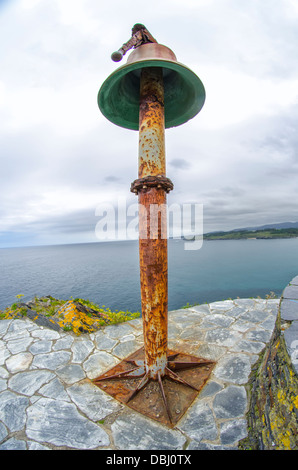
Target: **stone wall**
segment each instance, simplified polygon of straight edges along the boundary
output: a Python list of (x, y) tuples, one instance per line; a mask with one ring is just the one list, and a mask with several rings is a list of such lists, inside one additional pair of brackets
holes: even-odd
[(274, 331), (270, 341), (252, 370), (248, 386), (248, 391), (250, 398), (250, 407), (247, 414), (248, 428), (248, 437), (238, 443), (241, 450), (298, 450), (298, 325), (298, 275), (285, 289), (281, 298), (277, 319)]

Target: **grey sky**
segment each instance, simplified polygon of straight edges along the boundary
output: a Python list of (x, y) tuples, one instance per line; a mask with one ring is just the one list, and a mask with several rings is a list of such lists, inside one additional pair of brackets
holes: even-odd
[(156, 0), (150, 2), (85, 0), (0, 0), (0, 65), (0, 154), (1, 162), (0, 185), (0, 246), (82, 242), (96, 241), (95, 229), (97, 221), (96, 208), (103, 203), (116, 205), (119, 198), (126, 198), (127, 205), (136, 203), (136, 197), (129, 192), (130, 184), (137, 176), (138, 133), (115, 126), (102, 116), (97, 105), (97, 93), (103, 81), (119, 66), (111, 61), (110, 54), (129, 39), (132, 26), (137, 22), (144, 23), (156, 39), (173, 50), (179, 60), (197, 73), (206, 88), (206, 102), (201, 112), (185, 125), (166, 130), (167, 174), (174, 184), (174, 190), (168, 195), (168, 203), (193, 203), (204, 204), (204, 232), (298, 220), (298, 156), (297, 152), (298, 86), (297, 40), (298, 34), (298, 4), (296, 0)]

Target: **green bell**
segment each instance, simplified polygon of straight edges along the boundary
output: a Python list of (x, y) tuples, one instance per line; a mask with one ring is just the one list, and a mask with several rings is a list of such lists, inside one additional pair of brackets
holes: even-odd
[(103, 83), (98, 94), (98, 106), (102, 113), (108, 120), (121, 127), (133, 130), (139, 130), (139, 109), (140, 79), (141, 69), (148, 67), (161, 67), (163, 71), (165, 116), (165, 128), (170, 128), (183, 124), (195, 116), (202, 109), (205, 99), (205, 90), (201, 81), (194, 72), (184, 65), (178, 62), (174, 53), (167, 47), (158, 43), (148, 43), (135, 48), (128, 58), (127, 63), (114, 71)]

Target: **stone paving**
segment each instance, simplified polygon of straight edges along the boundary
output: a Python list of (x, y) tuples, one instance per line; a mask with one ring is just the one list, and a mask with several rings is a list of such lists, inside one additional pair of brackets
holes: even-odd
[(295, 276), (289, 284), (284, 290), (282, 296), (282, 301), (280, 307), (281, 316), (281, 320), (287, 322), (289, 326), (284, 330), (284, 335), (287, 351), (292, 361), (293, 367), (298, 375), (298, 276)]
[(98, 332), (77, 337), (71, 333), (59, 332), (37, 325), (29, 319), (0, 321), (0, 450), (98, 449), (113, 450), (163, 450), (236, 449), (238, 441), (247, 436), (247, 426), (245, 416), (248, 406), (246, 384), (253, 365), (272, 335), (280, 299), (237, 299), (217, 302), (169, 312), (169, 348), (213, 360), (217, 362), (207, 383), (186, 413), (172, 430), (134, 411), (110, 397), (90, 381), (108, 370), (143, 345), (142, 320), (138, 319), (125, 323), (108, 326)]

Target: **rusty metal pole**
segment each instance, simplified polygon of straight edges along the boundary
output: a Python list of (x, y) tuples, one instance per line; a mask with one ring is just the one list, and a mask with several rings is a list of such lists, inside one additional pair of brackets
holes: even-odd
[(165, 176), (166, 172), (165, 153), (164, 97), (162, 69), (157, 67), (143, 69), (141, 73), (140, 90), (139, 139), (139, 159), (138, 176), (144, 183), (138, 192), (139, 205), (139, 247), (141, 294), (145, 355), (145, 365), (148, 378), (158, 379), (158, 375), (164, 376), (167, 363), (167, 344), (168, 284), (167, 240), (166, 227), (166, 192), (162, 185), (150, 187), (146, 181), (146, 177), (154, 177)]
[[(94, 383), (114, 397), (144, 414), (159, 420), (172, 426), (183, 414), (198, 392), (204, 385), (210, 374), (215, 363), (207, 359), (199, 358), (180, 352), (168, 350), (168, 270), (167, 247), (167, 217), (166, 194), (173, 189), (173, 183), (166, 176), (165, 147), (165, 128), (173, 127), (184, 123), (196, 115), (203, 106), (205, 98), (205, 90), (200, 80), (189, 68), (178, 62), (174, 53), (169, 48), (158, 43), (142, 23), (133, 26), (131, 39), (112, 55), (113, 61), (119, 61), (130, 48), (136, 49), (129, 55), (126, 66), (119, 67), (103, 84), (98, 95), (98, 103), (101, 110), (108, 119), (122, 127), (139, 131), (138, 179), (131, 184), (131, 191), (138, 195), (139, 205), (139, 254), (144, 347), (134, 353), (107, 372), (94, 379)], [(149, 393), (151, 401), (146, 401)], [(160, 404), (160, 394), (164, 404)], [(147, 393), (141, 393), (146, 387)], [(182, 394), (181, 385), (185, 386)], [(164, 106), (166, 102), (166, 116)], [(158, 381), (159, 387), (154, 383)]]

